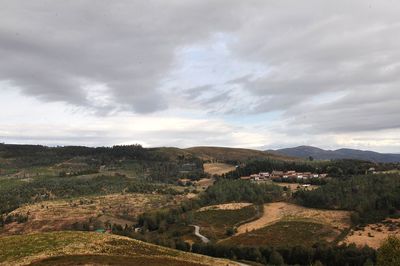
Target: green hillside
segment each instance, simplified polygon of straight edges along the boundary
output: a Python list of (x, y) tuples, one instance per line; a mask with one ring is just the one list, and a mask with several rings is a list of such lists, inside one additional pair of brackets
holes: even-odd
[(212, 265), (239, 265), (231, 261), (193, 254), (166, 248), (119, 236), (99, 233), (77, 232), (55, 232), (51, 233), (47, 233), (27, 235), (19, 235), (4, 237), (0, 238), (0, 265), (70, 265), (85, 264), (108, 265), (185, 265), (191, 266)]

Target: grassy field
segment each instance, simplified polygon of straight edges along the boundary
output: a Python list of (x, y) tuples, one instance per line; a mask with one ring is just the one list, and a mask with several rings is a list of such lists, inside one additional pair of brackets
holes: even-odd
[(251, 219), (257, 216), (258, 212), (256, 206), (252, 205), (245, 205), (244, 207), (237, 209), (207, 209), (200, 211), (194, 212), (194, 219), (193, 223), (201, 227), (201, 233), (211, 239), (217, 240), (222, 239), (227, 237), (226, 230), (235, 226), (240, 223)]
[[(127, 225), (131, 225), (136, 221), (136, 217), (143, 212), (167, 206), (171, 206), (179, 203), (184, 199), (182, 195), (175, 196), (152, 194), (111, 194), (113, 195), (82, 197), (73, 199), (46, 201), (21, 207), (11, 213), (13, 215), (28, 215), (28, 221), (23, 223), (16, 222), (8, 224), (0, 231), (0, 235), (23, 234), (37, 232), (43, 232), (63, 230), (68, 230), (72, 229), (73, 224), (79, 222), (87, 222), (91, 220), (95, 227), (103, 227), (105, 222), (119, 224), (123, 226)], [(94, 230), (99, 228), (92, 228)]]
[(310, 247), (314, 244), (323, 240), (328, 241), (335, 237), (336, 235), (334, 231), (330, 226), (310, 221), (280, 221), (278, 222), (266, 227), (235, 236), (222, 242), (222, 244), (252, 246), (258, 246), (262, 245), (278, 247), (281, 246), (285, 246), (290, 247), (298, 245), (308, 246)]
[(235, 170), (237, 168), (233, 165), (222, 163), (204, 163), (203, 167), (205, 172), (211, 175), (221, 175)]
[(80, 232), (56, 232), (18, 236), (10, 236), (0, 238), (0, 265), (27, 265), (31, 263), (34, 265), (77, 265), (78, 263), (102, 265), (116, 265), (120, 263), (128, 265), (194, 265), (238, 265), (230, 261), (192, 254), (170, 249), (123, 237), (107, 234)]

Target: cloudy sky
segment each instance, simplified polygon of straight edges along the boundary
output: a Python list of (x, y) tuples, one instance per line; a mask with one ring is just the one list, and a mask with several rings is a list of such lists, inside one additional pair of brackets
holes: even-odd
[(148, 146), (174, 146), (183, 147), (207, 145), (258, 148), (276, 148), (299, 145), (315, 145), (324, 148), (348, 147), (400, 153), (400, 5), (398, 1), (361, 0), (357, 1), (285, 0), (167, 0), (126, 1), (80, 0), (62, 1), (46, 0), (0, 0), (0, 142), (57, 145), (85, 145), (96, 146), (138, 143)]

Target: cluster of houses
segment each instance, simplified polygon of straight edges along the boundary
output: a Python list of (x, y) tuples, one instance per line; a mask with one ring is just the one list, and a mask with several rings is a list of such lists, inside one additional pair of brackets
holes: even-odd
[(321, 178), (326, 178), (328, 174), (320, 174), (308, 172), (303, 172), (289, 171), (283, 172), (285, 171), (272, 171), (271, 173), (267, 172), (261, 172), (257, 174), (253, 174), (249, 176), (242, 176), (241, 179), (244, 180), (252, 180), (257, 181), (271, 179), (293, 179), (293, 178), (300, 179)]

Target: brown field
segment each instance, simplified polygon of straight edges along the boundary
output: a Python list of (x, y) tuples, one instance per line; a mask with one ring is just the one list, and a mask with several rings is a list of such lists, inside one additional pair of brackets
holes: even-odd
[(123, 225), (132, 225), (138, 215), (146, 211), (158, 208), (180, 202), (184, 198), (180, 196), (171, 197), (173, 196), (153, 194), (111, 194), (113, 195), (85, 197), (67, 200), (61, 200), (47, 201), (21, 207), (11, 213), (14, 214), (28, 215), (28, 221), (23, 223), (12, 223), (8, 224), (0, 231), (0, 235), (6, 235), (39, 232), (44, 232), (71, 229), (72, 225), (77, 222), (86, 222), (91, 219), (95, 219), (102, 225), (107, 222)]
[(223, 204), (208, 206), (200, 208), (198, 211), (216, 210), (238, 210), (248, 206), (252, 205), (252, 203), (226, 203), (228, 204)]
[(203, 167), (205, 172), (211, 175), (221, 175), (235, 170), (237, 168), (233, 165), (222, 163), (204, 163)]
[(201, 180), (195, 182), (195, 185), (198, 187), (206, 188), (214, 184), (215, 180), (212, 178), (204, 178), (200, 179)]
[(339, 211), (323, 210), (307, 208), (300, 206), (284, 202), (279, 202), (275, 203), (264, 204), (264, 212), (263, 216), (259, 219), (249, 223), (239, 226), (238, 229), (237, 235), (239, 235), (247, 232), (265, 227), (281, 220), (287, 220), (285, 221), (296, 220), (309, 220), (320, 223), (324, 224), (328, 224), (334, 228), (339, 230), (343, 230), (349, 228), (351, 223), (350, 218), (350, 212), (346, 211)]
[(367, 245), (372, 248), (377, 249), (381, 246), (382, 242), (391, 235), (400, 236), (400, 219), (388, 219), (381, 223), (371, 224), (360, 230), (354, 230), (353, 228), (342, 242), (347, 244), (354, 243), (360, 247)]
[(164, 265), (181, 266), (186, 265), (191, 266), (210, 265), (223, 266), (227, 265), (231, 266), (240, 264), (224, 259), (218, 259), (171, 249), (116, 235), (87, 232), (54, 232), (50, 233), (45, 233), (0, 237), (0, 265)]

